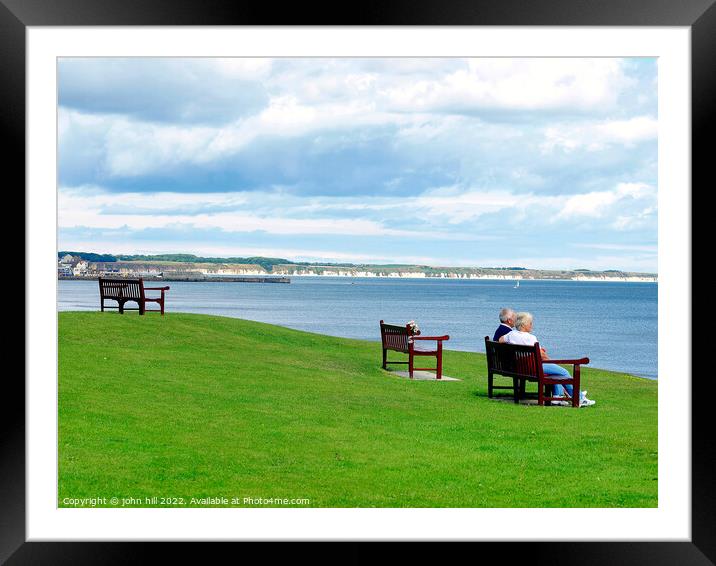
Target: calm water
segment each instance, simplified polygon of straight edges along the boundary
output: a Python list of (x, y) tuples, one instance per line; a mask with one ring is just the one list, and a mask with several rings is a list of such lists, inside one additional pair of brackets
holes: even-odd
[[(492, 335), (497, 325), (499, 309), (504, 306), (532, 312), (535, 317), (533, 332), (553, 358), (589, 356), (592, 367), (605, 368), (651, 378), (657, 378), (657, 283), (620, 283), (557, 281), (523, 281), (517, 290), (511, 281), (436, 280), (332, 277), (293, 277), (290, 284), (168, 282), (167, 311), (211, 314), (255, 320), (318, 333), (379, 341), (379, 320), (401, 324), (411, 320), (417, 321), (424, 335), (450, 334), (447, 349), (484, 352), (484, 335)], [(58, 310), (99, 310), (98, 285), (96, 281), (59, 281)]]

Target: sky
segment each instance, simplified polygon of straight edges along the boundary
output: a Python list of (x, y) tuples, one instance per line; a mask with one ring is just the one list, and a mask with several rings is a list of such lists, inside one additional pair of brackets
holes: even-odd
[(304, 261), (491, 267), (518, 266), (539, 269), (612, 269), (657, 273), (657, 62), (652, 58), (64, 58), (58, 62), (58, 221), (60, 250), (126, 254), (183, 253), (221, 257), (258, 255)]

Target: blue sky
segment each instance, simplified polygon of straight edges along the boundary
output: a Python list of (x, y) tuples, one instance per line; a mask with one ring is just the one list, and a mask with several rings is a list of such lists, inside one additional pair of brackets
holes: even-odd
[(120, 253), (187, 253), (216, 256), (264, 255), (294, 260), (369, 263), (415, 263), (445, 266), (519, 266), (548, 269), (614, 269), (657, 272), (657, 65), (655, 59), (513, 58), (225, 58), (66, 58), (59, 61), (59, 249)]

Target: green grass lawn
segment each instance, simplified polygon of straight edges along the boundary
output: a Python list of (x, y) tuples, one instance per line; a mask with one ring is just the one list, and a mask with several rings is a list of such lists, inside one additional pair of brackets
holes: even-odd
[(66, 498), (183, 498), (183, 506), (201, 506), (190, 499), (207, 497), (247, 498), (308, 498), (312, 507), (657, 507), (657, 382), (585, 367), (582, 386), (598, 404), (580, 409), (519, 405), (487, 399), (485, 355), (446, 350), (443, 371), (461, 382), (411, 381), (382, 371), (380, 342), (341, 339), (232, 318), (174, 313), (139, 317), (136, 313), (63, 312), (59, 314), (59, 507)]

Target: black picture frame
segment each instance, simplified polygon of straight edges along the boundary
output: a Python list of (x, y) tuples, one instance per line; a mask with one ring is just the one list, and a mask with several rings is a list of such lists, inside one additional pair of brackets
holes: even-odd
[[(2, 157), (6, 188), (25, 186), (25, 39), (27, 26), (178, 25), (430, 25), (683, 26), (691, 28), (692, 86), (692, 187), (706, 183), (709, 161), (707, 137), (715, 130), (712, 108), (716, 97), (716, 0), (530, 0), (507, 0), (484, 2), (473, 0), (363, 1), (350, 7), (337, 3), (328, 6), (289, 2), (278, 9), (273, 4), (185, 0), (0, 0), (0, 127), (6, 148)], [(205, 544), (65, 542), (25, 542), (25, 388), (22, 380), (6, 375), (3, 381), (0, 474), (0, 564), (122, 564), (152, 562), (161, 555), (163, 563), (175, 556), (187, 561), (213, 562), (227, 549)], [(690, 542), (654, 542), (474, 543), (482, 546), (471, 550), (477, 557), (493, 550), (514, 559), (541, 563), (693, 565), (716, 564), (716, 504), (713, 480), (716, 476), (716, 457), (709, 419), (710, 388), (706, 387), (706, 394), (692, 396), (692, 537)], [(269, 552), (272, 559), (304, 557), (316, 561), (321, 555), (361, 562), (385, 551), (384, 544), (351, 542), (340, 546), (288, 543), (270, 550), (261, 548), (264, 543), (252, 543), (260, 553)], [(422, 544), (400, 549), (403, 560), (418, 554), (425, 559), (433, 550)], [(690, 360), (685, 361), (684, 379), (690, 378)]]

